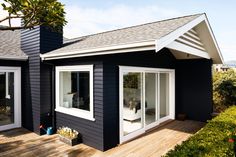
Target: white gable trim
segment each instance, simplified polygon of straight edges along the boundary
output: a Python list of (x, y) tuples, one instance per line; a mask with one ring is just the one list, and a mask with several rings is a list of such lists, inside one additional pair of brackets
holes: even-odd
[[(222, 55), (216, 40), (206, 15), (204, 14), (202, 15), (190, 22), (169, 34), (158, 40), (156, 40), (156, 52), (160, 51), (162, 48), (170, 46), (171, 43), (174, 42), (171, 46), (173, 50), (175, 48), (172, 46), (176, 45), (177, 46), (177, 45), (174, 41), (185, 34), (186, 33), (190, 35), (196, 39), (200, 40), (201, 39), (197, 36), (197, 32), (195, 30), (191, 29), (195, 27), (199, 24), (204, 21), (206, 24), (207, 28), (209, 31), (211, 38), (216, 49), (216, 53), (218, 53), (220, 62), (219, 60), (217, 63), (220, 64), (224, 62), (223, 59)], [(191, 54), (194, 51), (190, 52), (184, 52)], [(178, 46), (175, 49), (179, 49), (179, 43)], [(208, 53), (208, 56), (202, 55), (208, 58), (209, 55)], [(195, 53), (198, 54), (202, 54), (200, 53)], [(209, 59), (212, 58), (211, 56)], [(187, 48), (186, 45), (185, 47)], [(196, 51), (198, 50), (193, 50)]]
[[(87, 49), (76, 51), (69, 52), (65, 52), (58, 54), (41, 54), (40, 56), (42, 60), (49, 60), (67, 58), (80, 57), (89, 56), (104, 55), (109, 54), (124, 53), (141, 51), (150, 50), (156, 50), (156, 52), (160, 51), (162, 48), (166, 47), (174, 49), (182, 50), (184, 51), (181, 51), (189, 54), (200, 55), (201, 58), (202, 57), (212, 59), (217, 63), (223, 63), (223, 58), (221, 54), (220, 50), (216, 41), (214, 35), (210, 26), (207, 18), (205, 14), (201, 15), (190, 22), (181, 27), (177, 29), (165, 36), (159, 39), (155, 40), (144, 41), (135, 43), (129, 43), (121, 45), (116, 45), (105, 47), (100, 47), (92, 49)], [(210, 40), (212, 39), (209, 44), (211, 45), (211, 48), (205, 49), (207, 48), (203, 45), (206, 44), (206, 40), (204, 44), (199, 44), (200, 38), (197, 36), (199, 32), (192, 29), (195, 27), (203, 23), (201, 22), (205, 22), (206, 24), (205, 28), (209, 31), (208, 35)], [(191, 36), (191, 39), (195, 42), (189, 42), (186, 40), (184, 40), (184, 44), (185, 46), (177, 44), (174, 41), (177, 40), (177, 41), (182, 39), (178, 37), (185, 37), (184, 34)], [(184, 48), (182, 47), (188, 48), (186, 49), (191, 50), (191, 52), (187, 52), (187, 51), (182, 49)], [(176, 45), (177, 47), (175, 48), (172, 46)], [(171, 46), (170, 44), (173, 42), (174, 42)], [(188, 42), (187, 44), (185, 43)]]
[(96, 48), (92, 49), (88, 49), (77, 51), (68, 52), (57, 54), (41, 54), (40, 56), (42, 60), (50, 60), (64, 58), (82, 57), (87, 56), (101, 55), (112, 54), (129, 52), (133, 52), (149, 50), (155, 50), (155, 41), (153, 40), (149, 41), (145, 41), (138, 43), (134, 43), (121, 45), (117, 45), (106, 47)]
[(28, 60), (28, 56), (22, 57), (23, 56), (19, 57), (5, 56), (0, 56), (0, 59), (5, 60), (11, 60), (20, 61), (24, 61)]
[(203, 51), (197, 49), (181, 43), (176, 41), (175, 41), (171, 43), (167, 46), (166, 46), (167, 48), (175, 50), (180, 51), (180, 53), (182, 52), (196, 56), (198, 56), (204, 58), (209, 59), (211, 58), (207, 52)]
[(183, 35), (183, 34), (187, 32), (200, 23), (205, 20), (205, 15), (201, 15), (201, 16), (197, 18), (176, 30), (162, 38), (158, 40), (156, 40), (156, 52), (160, 51), (160, 50), (168, 45), (176, 39)]

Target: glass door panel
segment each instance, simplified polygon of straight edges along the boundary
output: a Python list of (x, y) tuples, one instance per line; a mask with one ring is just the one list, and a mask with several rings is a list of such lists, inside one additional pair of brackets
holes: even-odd
[(165, 117), (169, 115), (169, 74), (167, 73), (160, 73), (160, 118), (161, 118)]
[(143, 128), (142, 110), (142, 88), (143, 84), (142, 77), (142, 73), (130, 72), (126, 72), (128, 73), (123, 73), (123, 135), (125, 136), (142, 128)]
[(14, 116), (15, 118), (14, 111), (14, 72), (0, 72), (0, 126), (2, 126), (12, 124), (14, 123)]
[(156, 88), (157, 89), (156, 73), (145, 73), (145, 124), (148, 125), (154, 122), (156, 122), (156, 108), (157, 104), (156, 102), (157, 92)]

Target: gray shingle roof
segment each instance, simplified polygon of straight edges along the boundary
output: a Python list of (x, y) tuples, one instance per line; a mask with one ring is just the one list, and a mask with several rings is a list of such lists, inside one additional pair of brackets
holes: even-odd
[(14, 30), (16, 31), (0, 31), (0, 59), (3, 58), (16, 58), (14, 59), (26, 58), (27, 56), (21, 49), (21, 44), (20, 46), (21, 41), (20, 36), (20, 31), (18, 30)]
[(75, 51), (86, 50), (111, 46), (142, 42), (143, 41), (149, 41), (159, 39), (164, 36), (174, 31), (180, 27), (188, 23), (203, 14), (195, 14), (197, 15), (193, 15), (175, 18), (166, 20), (149, 23), (120, 29), (100, 33), (86, 36), (73, 39), (69, 40), (67, 40), (64, 46), (64, 47), (57, 49), (47, 53), (46, 55), (54, 55), (62, 53), (71, 52)]

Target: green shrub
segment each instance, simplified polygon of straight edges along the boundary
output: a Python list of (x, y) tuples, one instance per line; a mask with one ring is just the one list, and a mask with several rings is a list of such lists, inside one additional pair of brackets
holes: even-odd
[(224, 72), (220, 72), (214, 71), (213, 76), (213, 101), (214, 109), (216, 112), (220, 112), (224, 110), (230, 106), (231, 105), (235, 105), (236, 99), (236, 73), (234, 70), (230, 69), (230, 70)]
[(204, 127), (195, 134), (181, 144), (176, 146), (175, 147), (174, 149), (169, 151), (165, 156), (168, 157), (230, 157), (234, 157), (233, 144), (228, 142), (229, 138), (230, 138), (233, 130), (236, 129), (236, 106), (232, 106), (223, 112), (218, 116), (208, 122), (205, 127)]

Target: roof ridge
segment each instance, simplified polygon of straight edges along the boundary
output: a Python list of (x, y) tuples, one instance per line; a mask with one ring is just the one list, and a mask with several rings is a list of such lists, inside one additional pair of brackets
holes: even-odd
[[(196, 13), (198, 14), (193, 14), (184, 16), (180, 16), (173, 18), (172, 18), (161, 20), (150, 22), (136, 25), (125, 27), (112, 30), (105, 31), (92, 34), (81, 36), (74, 38), (68, 39), (71, 40), (73, 40), (73, 42), (76, 42), (76, 39), (80, 40), (88, 37), (101, 34), (108, 33), (121, 30), (127, 29), (131, 28), (138, 27), (150, 24), (161, 22), (172, 20), (183, 18), (189, 17), (191, 16), (195, 16), (199, 15), (199, 16), (204, 14), (206, 13)], [(67, 41), (69, 42), (71, 41)]]

